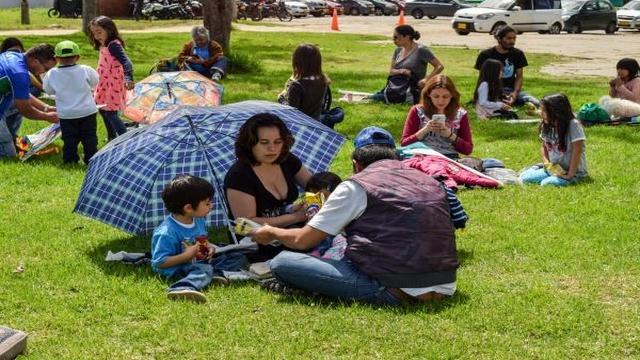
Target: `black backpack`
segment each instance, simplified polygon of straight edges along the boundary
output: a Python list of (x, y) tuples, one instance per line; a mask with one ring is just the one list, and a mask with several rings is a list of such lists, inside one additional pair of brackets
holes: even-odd
[(398, 103), (404, 103), (407, 99), (408, 94), (411, 92), (411, 80), (409, 76), (403, 75), (392, 75), (387, 78), (387, 83), (383, 91), (385, 102), (389, 104)]

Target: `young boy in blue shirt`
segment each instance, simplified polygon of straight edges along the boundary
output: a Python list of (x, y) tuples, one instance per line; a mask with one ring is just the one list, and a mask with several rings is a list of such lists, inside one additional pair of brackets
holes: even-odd
[(163, 191), (162, 198), (165, 206), (171, 214), (155, 230), (151, 241), (152, 266), (153, 270), (166, 277), (180, 279), (169, 287), (168, 298), (172, 300), (184, 299), (202, 303), (206, 301), (206, 297), (200, 291), (212, 282), (222, 284), (228, 284), (228, 280), (223, 275), (223, 271), (238, 271), (247, 263), (243, 254), (233, 253), (215, 256), (215, 247), (206, 240), (207, 232), (205, 221), (206, 215), (211, 211), (214, 192), (213, 186), (207, 181), (201, 178), (188, 175), (180, 175), (173, 179)]

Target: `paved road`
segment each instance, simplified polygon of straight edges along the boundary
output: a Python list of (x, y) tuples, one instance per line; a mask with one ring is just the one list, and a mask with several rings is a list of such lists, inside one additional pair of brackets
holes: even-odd
[[(517, 46), (527, 52), (550, 53), (559, 54), (574, 58), (559, 64), (551, 64), (543, 68), (544, 72), (554, 75), (580, 75), (613, 76), (615, 64), (622, 57), (640, 57), (640, 31), (620, 31), (614, 35), (605, 35), (603, 31), (593, 31), (579, 34), (542, 35), (535, 33), (526, 33), (518, 36)], [(433, 20), (424, 19), (416, 20), (407, 16), (406, 21), (422, 33), (421, 42), (427, 45), (441, 45), (477, 48), (486, 48), (496, 43), (489, 34), (472, 33), (467, 36), (459, 36), (450, 28), (450, 19), (440, 18)], [(251, 25), (235, 24), (236, 28), (245, 31), (272, 32), (330, 32), (331, 17), (316, 18), (310, 17), (303, 19), (295, 19), (289, 23), (282, 23), (270, 18)], [(339, 22), (342, 33), (374, 34), (391, 36), (398, 17), (358, 16), (341, 16)], [(36, 34), (41, 35), (56, 35), (73, 33), (73, 30), (47, 29), (43, 30), (1, 31), (0, 36), (11, 35), (15, 36)], [(148, 32), (190, 32), (190, 26), (174, 26), (170, 27), (123, 31), (133, 33)], [(260, 24), (269, 22), (271, 26), (261, 26)], [(272, 26), (277, 24), (282, 26)]]

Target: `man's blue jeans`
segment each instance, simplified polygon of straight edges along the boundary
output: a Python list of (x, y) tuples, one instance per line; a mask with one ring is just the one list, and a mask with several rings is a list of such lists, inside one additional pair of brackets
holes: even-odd
[(239, 271), (246, 263), (246, 259), (244, 255), (240, 253), (233, 253), (223, 254), (216, 256), (209, 261), (202, 261), (195, 263), (184, 264), (174, 273), (174, 277), (180, 279), (169, 287), (169, 291), (187, 289), (200, 291), (211, 283), (213, 276), (222, 276), (223, 271)]
[(5, 118), (0, 113), (0, 158), (7, 157), (16, 157), (15, 139), (12, 135), (7, 125)]
[[(531, 102), (533, 104), (537, 107), (541, 106), (540, 105), (540, 101), (538, 99), (524, 91), (521, 90), (518, 94), (517, 98), (514, 104), (519, 106), (523, 105), (527, 102)], [(512, 93), (514, 89), (510, 88), (505, 88), (507, 87), (503, 88), (503, 94), (507, 95)]]
[(187, 70), (196, 71), (209, 79), (215, 72), (219, 72), (223, 77), (227, 72), (229, 62), (228, 58), (222, 56), (208, 69), (204, 68), (202, 65), (185, 63), (185, 67)]
[(389, 292), (377, 280), (361, 272), (346, 258), (340, 260), (322, 259), (307, 254), (287, 251), (283, 251), (270, 261), (270, 266), (273, 274), (278, 280), (309, 292), (315, 292), (325, 296), (340, 299), (352, 299), (369, 303), (397, 305), (402, 302)]

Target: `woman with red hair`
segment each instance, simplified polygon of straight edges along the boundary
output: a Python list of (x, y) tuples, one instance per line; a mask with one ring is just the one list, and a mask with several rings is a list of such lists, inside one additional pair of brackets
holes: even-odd
[(457, 159), (460, 153), (467, 155), (471, 154), (473, 147), (472, 136), (467, 111), (460, 106), (460, 95), (451, 79), (444, 75), (436, 75), (426, 83), (420, 94), (420, 103), (412, 107), (407, 116), (400, 145), (405, 146), (420, 141), (432, 149), (437, 151), (450, 158)]

